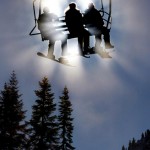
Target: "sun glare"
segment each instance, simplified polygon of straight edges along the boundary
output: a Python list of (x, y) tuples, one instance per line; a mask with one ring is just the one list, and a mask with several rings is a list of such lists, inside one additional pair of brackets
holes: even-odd
[(83, 0), (79, 2), (78, 1), (77, 5), (80, 9), (81, 7), (81, 9), (83, 12), (88, 8), (88, 4), (92, 2), (91, 0)]
[(54, 13), (59, 16), (59, 17), (63, 15), (62, 6), (61, 7), (62, 2), (59, 0), (52, 0), (54, 1), (48, 0), (44, 0), (42, 4), (44, 9), (44, 7), (48, 7), (49, 8), (51, 13)]
[(80, 61), (80, 55), (79, 57), (80, 53), (78, 45), (77, 38), (73, 38), (75, 39), (71, 39), (67, 41), (67, 46), (65, 50), (65, 56), (66, 54), (65, 58), (72, 64), (75, 65), (79, 65)]

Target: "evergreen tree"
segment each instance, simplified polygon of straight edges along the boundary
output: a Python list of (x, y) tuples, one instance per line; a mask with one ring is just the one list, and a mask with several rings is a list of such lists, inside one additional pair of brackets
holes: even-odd
[(71, 117), (72, 113), (73, 109), (72, 110), (72, 105), (69, 99), (68, 92), (68, 90), (65, 86), (63, 93), (63, 94), (60, 98), (59, 109), (59, 113), (60, 113), (58, 117), (59, 126), (60, 136), (60, 145), (59, 149), (62, 150), (71, 150), (76, 149), (72, 146), (73, 140), (72, 141), (73, 126), (73, 122), (72, 124), (73, 118)]
[(134, 137), (132, 140), (132, 147), (133, 149), (136, 145), (136, 141)]
[(130, 139), (129, 143), (128, 150), (132, 150), (132, 143)]
[(145, 136), (144, 137), (144, 133), (142, 133), (141, 138), (141, 140), (143, 140)]
[(126, 150), (123, 144), (122, 149), (122, 150)]
[[(145, 132), (145, 136), (144, 133), (142, 133), (141, 138), (141, 139), (136, 141), (133, 137), (132, 142), (131, 140), (129, 141), (128, 150), (150, 150), (150, 130), (148, 130)], [(125, 148), (123, 145), (122, 150)]]
[(33, 105), (32, 110), (32, 117), (30, 121), (31, 128), (30, 137), (30, 149), (39, 150), (48, 150), (46, 149), (52, 150), (56, 150), (57, 148), (58, 137), (58, 132), (56, 120), (57, 116), (53, 114), (56, 109), (56, 103), (55, 105), (53, 101), (54, 99), (54, 95), (51, 90), (51, 86), (48, 82), (48, 80), (45, 76), (41, 82), (39, 82), (40, 89), (35, 91), (35, 93), (38, 98), (35, 105)]
[(13, 70), (9, 83), (5, 83), (4, 88), (1, 92), (0, 95), (0, 149), (10, 150), (17, 149), (23, 149), (23, 148), (25, 144), (26, 140), (25, 136), (26, 126), (24, 122), (25, 116), (25, 111), (23, 111), (23, 103), (21, 99), (21, 94), (19, 94), (18, 85), (18, 83), (15, 72)]

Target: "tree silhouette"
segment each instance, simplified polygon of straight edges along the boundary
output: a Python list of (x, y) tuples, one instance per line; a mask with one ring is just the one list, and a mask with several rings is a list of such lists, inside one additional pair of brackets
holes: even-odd
[(126, 150), (123, 144), (122, 149), (122, 150)]
[[(23, 111), (23, 103), (21, 97), (22, 96), (19, 91), (18, 86), (18, 81), (14, 70), (12, 74), (11, 74), (9, 82), (4, 84), (3, 90), (0, 91), (0, 149), (5, 150), (9, 150), (7, 149), (14, 150), (12, 149), (18, 150), (22, 149), (41, 150), (72, 150), (76, 149), (72, 146), (73, 140), (72, 141), (73, 125), (73, 118), (71, 117), (73, 109), (72, 110), (72, 105), (69, 99), (68, 93), (68, 89), (65, 87), (62, 94), (64, 94), (60, 97), (59, 108), (59, 116), (57, 117), (55, 113), (56, 109), (56, 105), (54, 102), (54, 94), (51, 89), (51, 85), (50, 85), (48, 80), (45, 76), (39, 83), (39, 90), (34, 91), (36, 96), (37, 96), (37, 100), (35, 101), (35, 105), (32, 106), (32, 114), (31, 118), (28, 122), (28, 130), (27, 127), (27, 122), (25, 122), (25, 115), (26, 111)], [(58, 123), (57, 120), (55, 120), (58, 119)]]
[(60, 113), (58, 117), (59, 126), (60, 136), (60, 145), (59, 149), (62, 150), (71, 150), (75, 149), (72, 145), (73, 141), (72, 140), (73, 126), (72, 124), (73, 118), (71, 117), (73, 109), (72, 108), (71, 109), (72, 105), (69, 99), (68, 92), (68, 90), (65, 86), (63, 93), (63, 94), (60, 98), (59, 109), (59, 113)]
[(53, 101), (54, 99), (54, 95), (51, 90), (51, 86), (48, 82), (48, 80), (45, 76), (40, 83), (39, 81), (39, 83), (40, 89), (35, 91), (35, 93), (38, 99), (37, 98), (36, 103), (32, 108), (32, 116), (30, 122), (29, 122), (31, 126), (30, 137), (30, 149), (45, 150), (49, 149), (52, 150), (56, 150), (58, 145), (58, 140), (57, 135), (58, 137), (58, 132), (56, 120), (57, 116), (53, 114), (56, 109), (56, 103), (55, 105)]
[[(128, 150), (150, 150), (150, 130), (148, 130), (144, 133), (146, 134), (142, 133), (141, 138), (141, 139), (136, 141), (133, 137), (132, 142), (131, 140), (129, 141)], [(123, 146), (125, 149), (126, 150), (128, 149)], [(123, 148), (121, 149), (123, 150)]]
[(10, 78), (9, 83), (5, 83), (4, 85), (4, 89), (1, 91), (0, 96), (0, 149), (22, 149), (26, 143), (26, 135), (25, 137), (26, 126), (24, 122), (25, 116), (25, 111), (23, 111), (23, 103), (21, 99), (21, 94), (19, 94), (18, 85), (18, 83), (15, 72), (13, 71)]

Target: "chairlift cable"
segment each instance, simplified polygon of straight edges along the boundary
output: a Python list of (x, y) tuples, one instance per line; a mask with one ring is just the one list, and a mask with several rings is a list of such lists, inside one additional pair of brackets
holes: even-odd
[(104, 15), (104, 11), (103, 0), (101, 0), (101, 6), (102, 18)]
[(101, 6), (102, 6), (101, 10), (104, 10), (103, 4), (103, 0), (101, 0)]
[(33, 33), (35, 29), (37, 26), (37, 21), (35, 7), (35, 1), (37, 0), (33, 0), (33, 11), (35, 24), (33, 28), (30, 32), (29, 34), (30, 36), (35, 35), (42, 34), (40, 33)]
[(36, 18), (35, 5), (34, 4), (36, 0), (33, 0), (33, 9), (34, 15), (35, 25), (37, 20)]
[(40, 0), (39, 5), (39, 17), (41, 14), (42, 2), (41, 1), (43, 0)]

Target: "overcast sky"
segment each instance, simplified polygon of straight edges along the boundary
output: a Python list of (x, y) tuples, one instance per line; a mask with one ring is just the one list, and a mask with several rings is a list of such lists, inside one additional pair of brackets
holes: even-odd
[[(73, 105), (74, 128), (75, 126), (73, 137), (74, 145), (77, 150), (121, 150), (122, 145), (127, 146), (128, 142), (134, 137), (139, 140), (142, 132), (150, 128), (150, 122), (149, 118), (150, 110), (150, 58), (149, 60), (150, 52), (149, 48), (150, 42), (150, 27), (149, 12), (150, 0), (125, 0), (112, 0), (112, 14), (113, 20), (111, 34), (111, 38), (112, 42), (115, 46), (115, 52), (111, 52), (112, 59), (103, 59), (98, 56), (94, 55), (89, 59), (81, 58), (73, 64), (77, 67), (67, 67), (51, 61), (41, 58), (36, 55), (37, 51), (46, 52), (48, 42), (42, 42), (39, 36), (34, 36), (32, 37), (28, 35), (34, 25), (32, 5), (32, 0), (1, 0), (0, 9), (0, 71), (0, 88), (2, 89), (5, 82), (7, 82), (13, 70), (15, 70), (19, 81), (20, 92), (23, 93), (22, 99), (25, 105), (25, 109), (28, 110), (27, 116), (30, 117), (31, 107), (35, 100), (34, 90), (38, 89), (38, 82), (45, 76), (47, 76), (52, 86), (53, 92), (55, 92), (56, 101), (61, 94), (64, 87), (67, 86), (70, 92), (70, 98)], [(68, 1), (60, 0), (55, 0), (60, 9), (56, 9), (59, 15), (63, 16), (63, 10), (68, 6)], [(81, 10), (83, 12), (89, 2), (84, 0), (80, 1), (76, 1), (78, 6)], [(95, 0), (96, 7), (100, 9), (99, 1)], [(59, 51), (59, 41), (56, 47)]]

